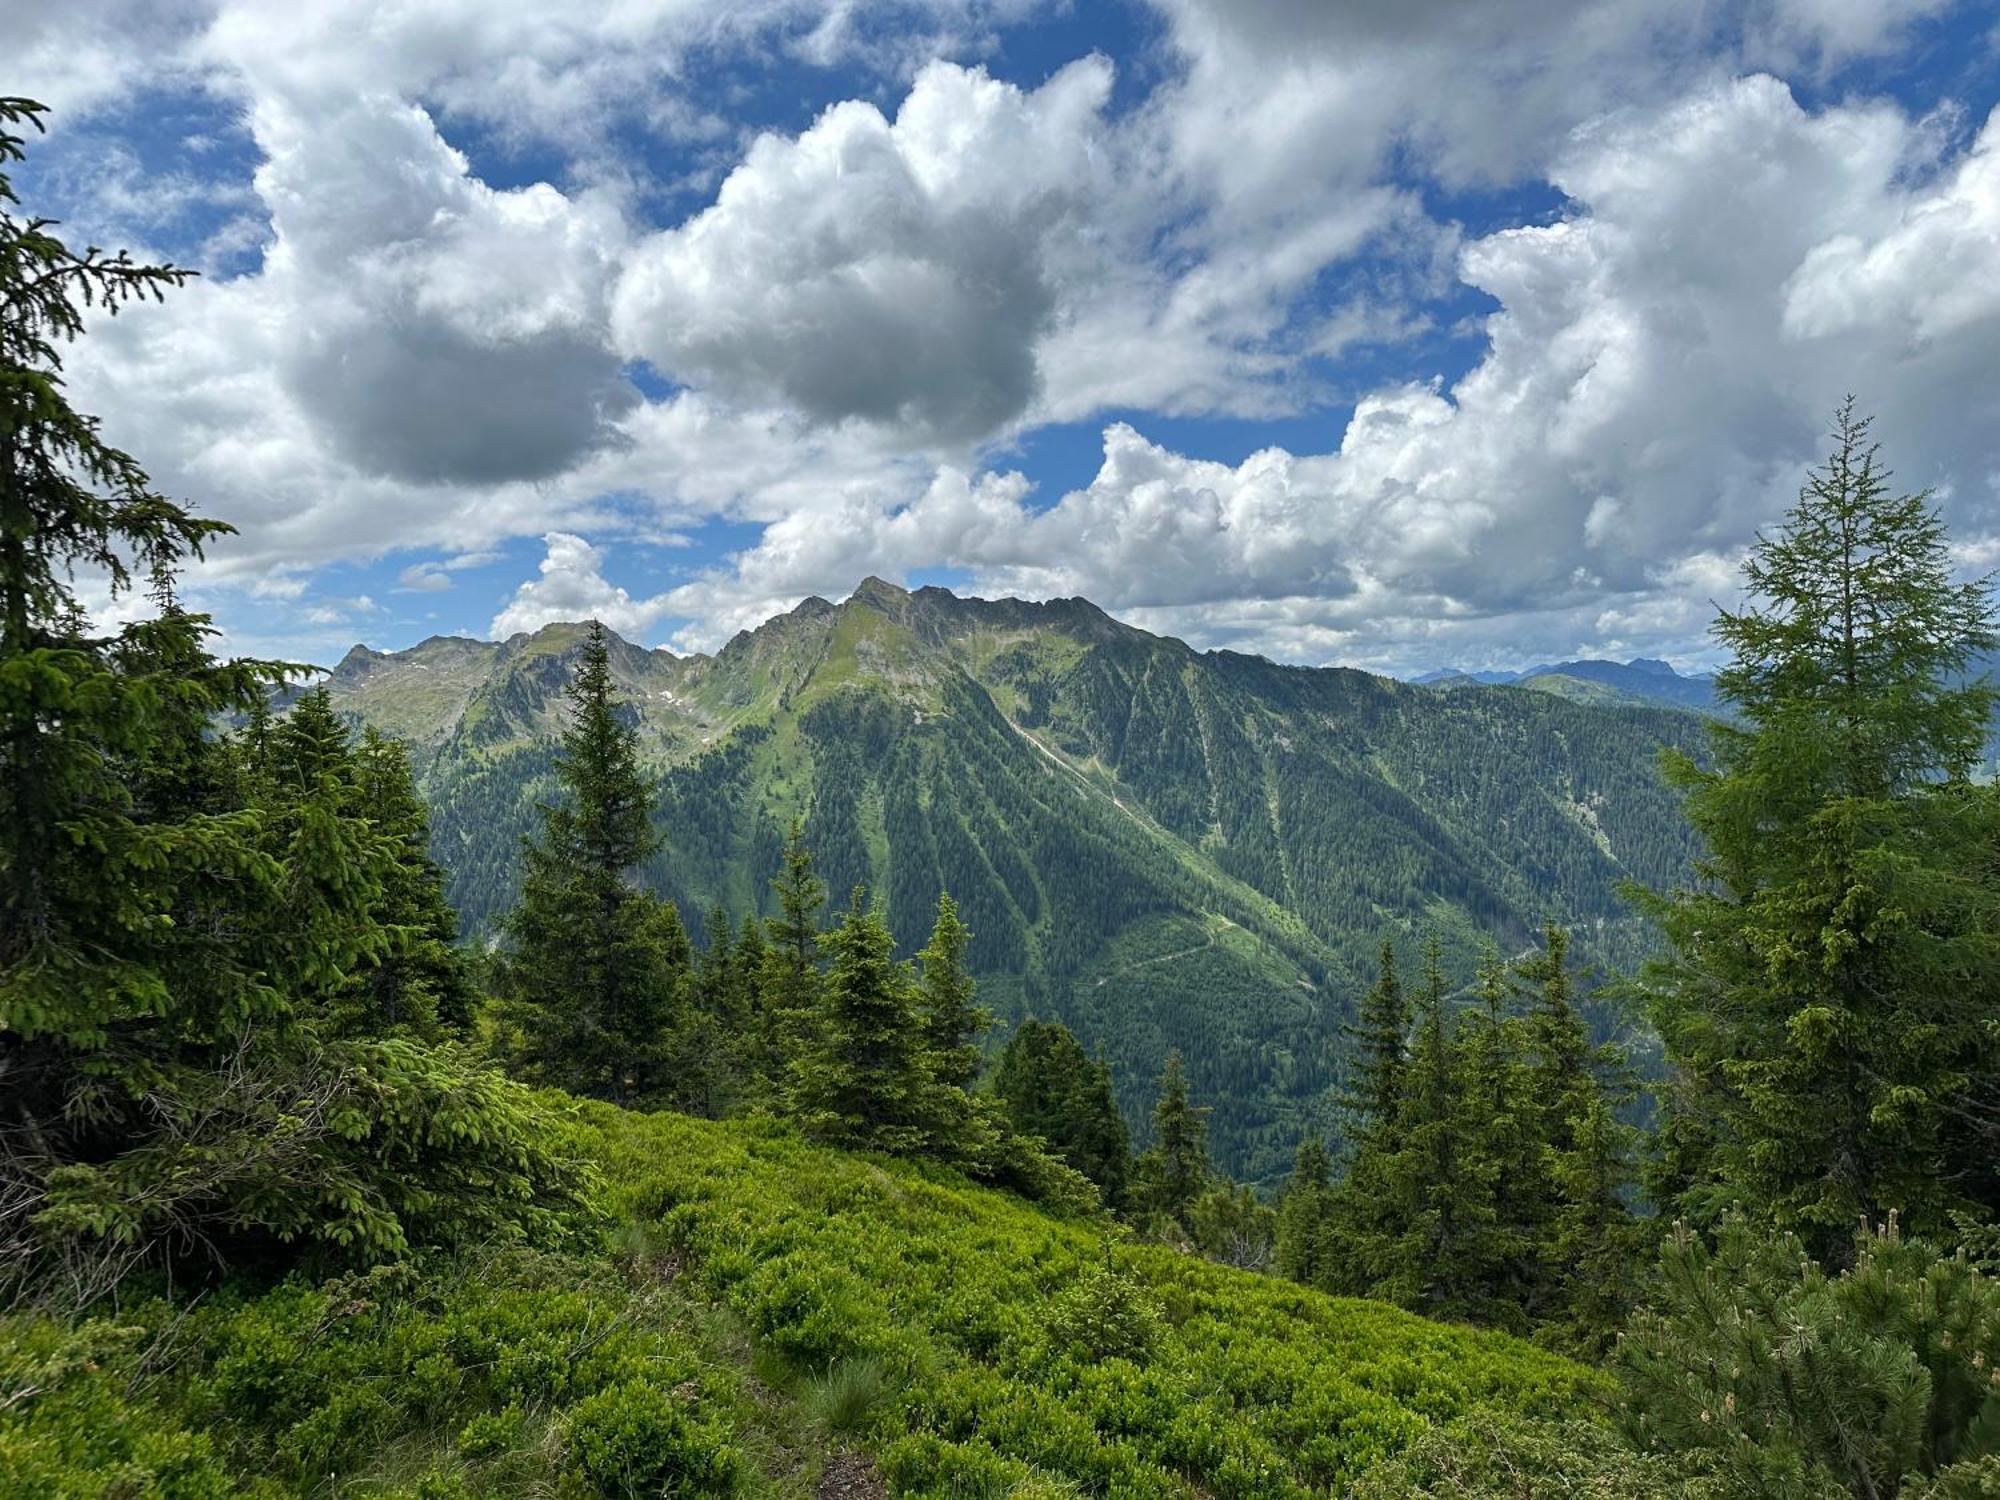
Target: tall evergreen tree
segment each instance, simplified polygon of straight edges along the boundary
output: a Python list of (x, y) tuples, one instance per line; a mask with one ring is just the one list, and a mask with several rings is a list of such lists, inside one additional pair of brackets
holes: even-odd
[(1157, 1215), (1190, 1230), (1190, 1213), (1197, 1200), (1211, 1187), (1213, 1175), (1208, 1156), (1206, 1126), (1208, 1109), (1192, 1105), (1184, 1064), (1178, 1051), (1169, 1051), (1153, 1115), (1153, 1143), (1134, 1163), (1133, 1194), (1136, 1209), (1143, 1214)]
[(1527, 1083), (1537, 1116), (1530, 1133), (1543, 1157), (1535, 1181), (1547, 1195), (1539, 1259), (1545, 1275), (1530, 1307), (1534, 1317), (1561, 1325), (1571, 1342), (1597, 1353), (1629, 1309), (1640, 1236), (1626, 1199), (1634, 1174), (1634, 1131), (1617, 1116), (1632, 1094), (1629, 1065), (1620, 1047), (1592, 1042), (1589, 1025), (1577, 1005), (1575, 979), (1568, 962), (1568, 935), (1560, 926), (1547, 924), (1541, 948), (1518, 968), (1534, 987), (1535, 1001), (1528, 1019)]
[(1992, 1208), (2000, 1127), (1981, 1093), (1999, 1073), (2000, 893), (1989, 874), (2000, 825), (1993, 788), (1974, 781), (1994, 692), (1964, 675), (1996, 637), (1988, 582), (1956, 583), (1945, 528), (1927, 494), (1893, 496), (1867, 426), (1849, 402), (1836, 416), (1829, 459), (1811, 475), (1779, 534), (1759, 540), (1745, 569), (1751, 603), (1720, 615), (1714, 630), (1733, 655), (1716, 684), (1738, 721), (1716, 727), (1713, 764), (1669, 763), (1707, 848), (1696, 886), (1647, 899), (1672, 948), (1652, 977), (1653, 1013), (1675, 1075), (1668, 1103), (1680, 1209), (1705, 1222), (1732, 1200), (1795, 1230), (1819, 1253), (1846, 1254), (1853, 1224), (1896, 1206), (1917, 1230), (1938, 1229), (1954, 1207)]
[(1013, 1131), (1041, 1139), (1061, 1160), (1097, 1184), (1106, 1204), (1115, 1208), (1124, 1202), (1130, 1170), (1129, 1133), (1114, 1100), (1108, 1065), (1090, 1057), (1067, 1027), (1030, 1018), (1019, 1025), (1003, 1050), (993, 1076), (993, 1090)]
[(1301, 1142), (1291, 1173), (1278, 1202), (1275, 1268), (1280, 1275), (1309, 1286), (1326, 1286), (1335, 1272), (1336, 1258), (1333, 1240), (1336, 1230), (1333, 1189), (1331, 1179), (1332, 1161), (1324, 1142), (1312, 1134)]
[(821, 1007), (789, 1069), (789, 1110), (811, 1137), (837, 1145), (902, 1154), (916, 1154), (933, 1142), (937, 1124), (937, 1100), (915, 984), (907, 966), (894, 958), (895, 941), (880, 914), (868, 905), (865, 891), (857, 886), (850, 907), (823, 943), (831, 960), (821, 989)]
[(571, 716), (557, 755), (557, 774), (566, 795), (561, 802), (541, 807), (541, 834), (525, 843), (522, 899), (503, 924), (502, 1013), (515, 1030), (515, 1064), (531, 1079), (624, 1104), (657, 1105), (670, 1097), (667, 1065), (685, 1004), (691, 946), (673, 906), (635, 885), (636, 868), (658, 845), (650, 819), (650, 798), (638, 762), (635, 732), (617, 712), (605, 630), (592, 622), (568, 692)]
[[(61, 359), (92, 307), (106, 314), (179, 285), (184, 272), (66, 248), (46, 220), (17, 218), (6, 165), (22, 158), (22, 126), (41, 127), (40, 105), (0, 98), (0, 1281), (0, 1300), (21, 1291), (80, 1302), (109, 1291), (129, 1265), (201, 1245), (234, 1257), (311, 1242), (385, 1259), (418, 1239), (493, 1232), (541, 1194), (559, 1195), (552, 1163), (518, 1094), (456, 1053), (396, 1040), (330, 1038), (311, 1018), (397, 946), (384, 905), (399, 859), (395, 838), (355, 812), (336, 776), (275, 798), (213, 730), (219, 718), (241, 714), (261, 741), (274, 735), (265, 696), (298, 668), (214, 659), (208, 620), (179, 606), (176, 572), (228, 526), (196, 517), (152, 489), (144, 470), (67, 401)], [(153, 606), (141, 619), (100, 634), (74, 591), (82, 571), (122, 602), (143, 586)]]
[(1494, 1234), (1491, 1164), (1477, 1150), (1474, 1112), (1464, 1087), (1463, 1064), (1447, 1002), (1440, 943), (1434, 933), (1425, 944), (1423, 981), (1415, 999), (1416, 1027), (1395, 1126), (1396, 1145), (1383, 1170), (1393, 1220), (1374, 1294), (1438, 1315), (1491, 1320), (1498, 1310), (1492, 1293), (1500, 1250)]
[(677, 1108), (711, 1118), (723, 1118), (743, 1102), (747, 1070), (754, 1062), (752, 994), (733, 927), (719, 903), (712, 908), (703, 926), (709, 940), (697, 961), (691, 984), (691, 1002), (674, 1061), (674, 1097)]
[(1509, 970), (1490, 943), (1479, 965), (1471, 1004), (1458, 1018), (1462, 1084), (1470, 1125), (1470, 1145), (1491, 1188), (1492, 1219), (1485, 1262), (1491, 1276), (1483, 1300), (1503, 1325), (1519, 1327), (1546, 1315), (1551, 1283), (1561, 1269), (1549, 1261), (1545, 1248), (1556, 1210), (1552, 1163), (1543, 1131), (1549, 1117), (1535, 1086), (1526, 1027), (1513, 1010)]
[(825, 902), (825, 888), (813, 870), (813, 856), (804, 841), (803, 823), (794, 820), (784, 847), (779, 872), (771, 883), (778, 900), (778, 913), (767, 920), (762, 971), (758, 985), (760, 1012), (760, 1045), (765, 1071), (774, 1093), (783, 1091), (789, 1063), (811, 1040), (807, 1032), (820, 1005), (822, 976), (819, 961), (821, 938), (819, 913)]
[(1356, 1023), (1347, 1030), (1353, 1044), (1351, 1081), (1345, 1101), (1349, 1116), (1348, 1139), (1358, 1146), (1395, 1120), (1400, 1104), (1412, 1014), (1398, 974), (1394, 945), (1387, 937), (1380, 943), (1378, 979), (1364, 994), (1358, 1007)]
[(919, 999), (934, 1076), (944, 1085), (967, 1090), (978, 1075), (981, 1057), (976, 1039), (991, 1025), (991, 1013), (975, 1003), (975, 984), (965, 967), (965, 953), (971, 935), (964, 925), (949, 894), (939, 894), (931, 941), (917, 955), (920, 976)]

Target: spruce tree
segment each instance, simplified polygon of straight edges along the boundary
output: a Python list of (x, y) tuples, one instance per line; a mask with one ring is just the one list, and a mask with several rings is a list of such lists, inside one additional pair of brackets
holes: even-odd
[(933, 1075), (942, 1085), (968, 1090), (978, 1075), (980, 1056), (977, 1039), (991, 1024), (991, 1013), (975, 1003), (975, 983), (965, 969), (965, 953), (970, 937), (949, 894), (939, 894), (933, 931), (928, 945), (918, 953), (921, 1010)]
[(1532, 1075), (1531, 1053), (1523, 1021), (1514, 1013), (1508, 968), (1490, 942), (1478, 968), (1471, 1004), (1458, 1020), (1464, 1094), (1469, 1118), (1469, 1149), (1475, 1153), (1493, 1194), (1487, 1265), (1491, 1275), (1483, 1299), (1504, 1326), (1520, 1328), (1545, 1314), (1558, 1268), (1547, 1259), (1547, 1242), (1556, 1211), (1554, 1169), (1543, 1133), (1547, 1118)]
[(782, 1093), (791, 1061), (810, 1042), (809, 1030), (820, 1004), (821, 977), (819, 912), (825, 901), (824, 887), (814, 872), (812, 854), (805, 844), (802, 822), (794, 820), (783, 850), (780, 869), (772, 884), (780, 909), (766, 924), (762, 973), (758, 981), (761, 1067), (773, 1093)]
[(1434, 1315), (1489, 1320), (1500, 1312), (1493, 1294), (1500, 1249), (1494, 1235), (1492, 1166), (1476, 1148), (1475, 1105), (1467, 1098), (1462, 1057), (1448, 1007), (1439, 939), (1433, 934), (1425, 944), (1423, 981), (1415, 997), (1416, 1027), (1396, 1118), (1394, 1147), (1382, 1169), (1386, 1205), (1391, 1216), (1373, 1293)]
[(1315, 1134), (1302, 1141), (1277, 1208), (1275, 1267), (1277, 1273), (1307, 1286), (1327, 1286), (1334, 1273), (1334, 1198), (1331, 1180), (1332, 1160), (1323, 1141)]
[(734, 1111), (744, 1098), (747, 1071), (754, 1061), (752, 996), (735, 933), (723, 907), (713, 906), (703, 927), (709, 941), (697, 961), (691, 984), (691, 1003), (674, 1062), (674, 1096), (677, 1108), (710, 1118), (722, 1118)]
[(1393, 943), (1385, 937), (1380, 947), (1377, 980), (1361, 997), (1356, 1024), (1346, 1031), (1354, 1046), (1344, 1103), (1345, 1170), (1334, 1189), (1328, 1266), (1323, 1276), (1330, 1289), (1353, 1295), (1368, 1295), (1384, 1276), (1403, 1225), (1389, 1173), (1398, 1149), (1399, 1120), (1405, 1105), (1411, 1008), (1399, 976)]
[(1348, 1139), (1357, 1147), (1395, 1119), (1399, 1107), (1411, 1022), (1410, 1005), (1400, 982), (1393, 943), (1385, 938), (1380, 945), (1378, 979), (1364, 994), (1358, 1007), (1356, 1023), (1346, 1031), (1353, 1044), (1351, 1078), (1345, 1101), (1349, 1116)]
[(1061, 1160), (1096, 1184), (1108, 1206), (1119, 1207), (1125, 1199), (1130, 1169), (1129, 1133), (1113, 1097), (1108, 1065), (1100, 1058), (1092, 1059), (1067, 1027), (1030, 1018), (1019, 1025), (1003, 1050), (993, 1075), (993, 1091), (1012, 1131), (1042, 1140)]
[(867, 904), (865, 889), (857, 887), (842, 920), (823, 940), (830, 962), (819, 991), (821, 1004), (789, 1069), (788, 1110), (811, 1138), (835, 1145), (913, 1155), (933, 1144), (938, 1122), (936, 1092), (914, 980), (907, 966), (894, 958), (895, 940), (880, 915)]
[(1192, 1206), (1211, 1186), (1213, 1175), (1208, 1158), (1206, 1128), (1208, 1109), (1191, 1104), (1185, 1068), (1178, 1050), (1169, 1052), (1153, 1114), (1153, 1143), (1133, 1164), (1133, 1197), (1137, 1211), (1159, 1217), (1189, 1231)]
[(503, 923), (502, 1014), (514, 1030), (514, 1065), (533, 1080), (627, 1105), (659, 1105), (671, 1096), (667, 1070), (686, 999), (691, 946), (673, 906), (635, 885), (636, 867), (657, 847), (648, 792), (639, 766), (635, 732), (617, 711), (604, 628), (592, 622), (568, 692), (571, 717), (560, 742), (555, 768), (566, 797), (541, 809), (541, 834), (525, 843), (522, 898)]
[[(400, 945), (390, 897), (400, 853), (393, 832), (358, 814), (338, 773), (278, 793), (215, 728), (240, 716), (262, 755), (276, 733), (265, 698), (299, 668), (213, 658), (211, 624), (176, 599), (177, 570), (229, 527), (197, 517), (152, 489), (144, 470), (67, 401), (61, 359), (93, 308), (104, 315), (179, 285), (184, 272), (66, 248), (45, 220), (16, 217), (9, 176), (0, 170), (0, 1281), (0, 1301), (24, 1295), (77, 1304), (108, 1293), (135, 1264), (171, 1262), (197, 1246), (232, 1263), (311, 1243), (379, 1261), (422, 1241), (492, 1234), (563, 1198), (537, 1116), (516, 1091), (451, 1048), (326, 1035), (327, 1006)], [(74, 589), (82, 571), (123, 604), (143, 588), (151, 610), (115, 629), (94, 627)], [(0, 168), (22, 158), (21, 126), (41, 127), (40, 105), (0, 98)]]
[(1653, 1017), (1673, 1068), (1669, 1129), (1681, 1175), (1675, 1207), (1704, 1222), (1732, 1201), (1796, 1230), (1816, 1252), (1845, 1255), (1854, 1223), (1896, 1206), (1917, 1229), (1939, 1229), (1955, 1207), (1992, 1209), (2000, 1126), (1989, 1106), (1999, 1068), (2000, 892), (1988, 874), (2000, 827), (1993, 788), (1975, 780), (1994, 692), (1965, 673), (1995, 639), (1989, 583), (1956, 581), (1945, 529), (1927, 494), (1894, 496), (1874, 444), (1851, 402), (1836, 415), (1830, 457), (1812, 473), (1779, 533), (1759, 540), (1745, 569), (1750, 603), (1718, 617), (1716, 634), (1733, 656), (1716, 683), (1736, 722), (1716, 727), (1712, 763), (1669, 762), (1707, 848), (1695, 886), (1646, 899), (1671, 945), (1671, 958), (1652, 973)]
[(1539, 1261), (1546, 1275), (1528, 1305), (1533, 1317), (1554, 1324), (1572, 1345), (1595, 1354), (1615, 1330), (1630, 1305), (1640, 1234), (1625, 1200), (1634, 1175), (1635, 1133), (1616, 1113), (1630, 1097), (1629, 1064), (1617, 1046), (1595, 1043), (1575, 999), (1575, 980), (1568, 963), (1568, 935), (1561, 927), (1548, 923), (1540, 950), (1519, 966), (1519, 973), (1534, 986), (1535, 1000), (1527, 1022), (1529, 1056), (1526, 1078), (1535, 1113), (1528, 1132), (1543, 1157), (1533, 1181), (1545, 1192)]

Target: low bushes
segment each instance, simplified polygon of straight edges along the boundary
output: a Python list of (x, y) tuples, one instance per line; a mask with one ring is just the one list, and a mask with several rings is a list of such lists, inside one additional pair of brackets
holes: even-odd
[(620, 1215), (655, 1228), (707, 1293), (733, 1308), (803, 1386), (863, 1362), (881, 1373), (890, 1412), (871, 1418), (889, 1480), (903, 1494), (994, 1494), (1053, 1485), (1122, 1496), (1284, 1496), (1343, 1491), (1356, 1477), (1442, 1423), (1480, 1406), (1552, 1417), (1574, 1412), (1602, 1391), (1590, 1371), (1510, 1338), (1427, 1322), (1380, 1304), (1338, 1299), (1163, 1249), (1118, 1242), (1107, 1224), (1051, 1218), (1013, 1199), (915, 1165), (885, 1165), (808, 1146), (781, 1125), (722, 1123), (590, 1109), (584, 1117), (603, 1134), (601, 1157)]

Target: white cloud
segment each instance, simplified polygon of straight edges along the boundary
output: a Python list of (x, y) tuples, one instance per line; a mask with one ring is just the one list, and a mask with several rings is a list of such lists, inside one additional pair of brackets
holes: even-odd
[(666, 596), (637, 600), (602, 576), (603, 553), (580, 536), (553, 531), (544, 537), (546, 551), (537, 579), (523, 582), (505, 608), (493, 620), (489, 632), (500, 640), (519, 632), (531, 632), (553, 622), (596, 620), (618, 634), (641, 638), (668, 609)]
[(837, 104), (797, 139), (762, 136), (723, 185), (712, 208), (641, 247), (629, 261), (617, 295), (613, 322), (621, 349), (685, 380), (754, 402), (778, 398), (819, 422), (859, 418), (907, 430), (921, 441), (981, 439), (1021, 415), (1040, 392), (1037, 346), (1057, 310), (1056, 247), (1079, 234), (1100, 170), (1093, 148), (1111, 81), (1109, 66), (1095, 57), (1065, 69), (1032, 94), (953, 64), (933, 64), (920, 73), (893, 121), (864, 101)]
[[(958, 566), (990, 590), (1087, 594), (1161, 627), (1303, 657), (1566, 651), (1589, 641), (1685, 642), (1727, 561), (1790, 494), (1832, 402), (1854, 385), (1913, 482), (1940, 484), (1973, 551), (1992, 528), (2000, 408), (2000, 123), (1963, 149), (1948, 109), (1925, 121), (1865, 99), (1808, 113), (1758, 63), (1825, 78), (1846, 58), (1887, 49), (1939, 0), (1767, 0), (1704, 8), (1667, 0), (1358, 0), (1158, 0), (1170, 57), (1132, 60), (1120, 100), (1109, 61), (1089, 57), (1026, 89), (934, 57), (1036, 7), (1037, 0), (621, 0), (553, 8), (492, 0), (221, 0), (216, 10), (80, 0), (0, 16), (29, 85), (87, 113), (143, 81), (195, 82), (238, 110), (263, 158), (252, 182), (145, 181), (111, 156), (80, 181), (103, 224), (144, 229), (200, 199), (230, 212), (213, 253), (262, 242), (262, 264), (121, 317), (76, 350), (72, 387), (169, 490), (241, 525), (197, 583), (314, 610), (304, 577), (325, 562), (415, 551), (451, 557), (542, 534), (550, 555), (500, 621), (621, 613), (631, 629), (691, 617), (685, 640), (713, 641), (808, 592), (843, 593), (863, 572)], [(699, 145), (687, 181), (731, 159), (735, 127), (684, 85), (692, 70), (759, 50), (863, 64), (856, 92), (910, 78), (895, 109), (849, 99), (800, 133), (750, 143), (710, 206), (674, 228), (643, 223), (646, 169), (619, 159), (615, 125)], [(1380, 381), (1318, 454), (1272, 449), (1223, 465), (1148, 440), (1152, 414), (1275, 414), (1324, 400), (1336, 360), (1428, 329), (1427, 300), (1465, 284), (1494, 299), (1484, 360), (1456, 384)], [(689, 531), (711, 516), (764, 529), (737, 560), (644, 600), (609, 586), (587, 537)], [(1107, 429), (1097, 477), (1041, 513), (1020, 476), (992, 471), (994, 441), (1116, 408), (1149, 414)], [(1546, 179), (1569, 199), (1561, 219), (1474, 237), (1439, 218), (1439, 189)], [(506, 144), (557, 145), (564, 185), (491, 186), (450, 143), (468, 123)], [(643, 402), (621, 363), (640, 354), (689, 386)], [(400, 588), (448, 587), (452, 562), (407, 567)]]
[[(1819, 452), (1826, 415), (1850, 386), (1874, 409), (1906, 480), (1946, 490), (1960, 534), (1973, 538), (2000, 527), (1992, 476), (2000, 466), (2000, 428), (1966, 414), (2000, 409), (2000, 309), (1984, 289), (2000, 282), (1992, 225), (1995, 120), (1972, 149), (1914, 181), (1905, 170), (1926, 129), (1885, 105), (1803, 110), (1777, 80), (1758, 76), (1705, 89), (1669, 108), (1610, 119), (1578, 135), (1555, 170), (1576, 210), (1559, 224), (1497, 232), (1464, 247), (1462, 277), (1497, 300), (1485, 359), (1454, 387), (1390, 386), (1362, 399), (1333, 452), (1304, 456), (1273, 448), (1231, 466), (1185, 457), (1118, 425), (1105, 432), (1104, 464), (1091, 484), (1037, 515), (1003, 485), (937, 486), (911, 504), (796, 518), (742, 560), (737, 573), (757, 596), (779, 601), (826, 558), (926, 559), (968, 568), (987, 590), (1085, 595), (1166, 628), (1295, 657), (1349, 656), (1392, 666), (1458, 653), (1556, 654), (1607, 641), (1650, 652), (1697, 637), (1752, 532), (1778, 514)], [(1937, 285), (1909, 271), (1911, 241), (1975, 291), (1940, 303)]]

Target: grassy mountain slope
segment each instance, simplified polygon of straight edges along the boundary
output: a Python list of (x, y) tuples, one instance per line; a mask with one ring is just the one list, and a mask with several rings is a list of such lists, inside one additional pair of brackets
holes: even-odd
[[(1059, 1220), (941, 1173), (811, 1148), (777, 1126), (638, 1116), (584, 1106), (575, 1142), (603, 1170), (610, 1231), (561, 1251), (514, 1248), (318, 1283), (300, 1276), (268, 1289), (238, 1281), (190, 1311), (136, 1298), (77, 1332), (21, 1313), (0, 1319), (0, 1495), (373, 1496), (404, 1500), (531, 1494), (577, 1497), (731, 1493), (778, 1497), (854, 1493), (837, 1479), (879, 1474), (902, 1495), (1107, 1494), (1172, 1498), (1330, 1495), (1431, 1428), (1471, 1409), (1555, 1414), (1587, 1408), (1597, 1383), (1589, 1372), (1509, 1338), (1434, 1324), (1379, 1304), (1344, 1300), (1112, 1237), (1102, 1224)], [(1069, 1312), (1110, 1265), (1141, 1306), (1118, 1325), (1125, 1353), (1102, 1358)]]
[[(1462, 972), (1483, 932), (1516, 946), (1544, 915), (1582, 927), (1587, 952), (1629, 959), (1643, 940), (1614, 891), (1620, 878), (1669, 881), (1689, 857), (1686, 833), (1654, 767), (1659, 744), (1698, 744), (1699, 722), (1680, 712), (1579, 707), (1542, 693), (1440, 693), (1350, 671), (1289, 668), (1233, 653), (1206, 653), (1120, 624), (1084, 601), (981, 601), (869, 582), (841, 607), (813, 599), (707, 657), (679, 658), (618, 643), (612, 665), (661, 774), (660, 820), (669, 845), (650, 874), (696, 925), (714, 902), (737, 914), (763, 904), (786, 826), (800, 816), (835, 900), (863, 882), (886, 900), (893, 928), (913, 947), (925, 935), (937, 891), (950, 888), (976, 935), (971, 960), (1001, 1017), (1060, 1017), (1108, 1052), (1128, 1108), (1140, 1109), (1170, 1045), (1186, 1053), (1224, 1163), (1253, 1178), (1280, 1172), (1309, 1115), (1325, 1119), (1340, 1076), (1342, 1022), (1382, 931), (1440, 927)], [(331, 679), (339, 704), (411, 741), (456, 902), (476, 926), (510, 900), (517, 844), (545, 790), (561, 689), (581, 628), (556, 625), (499, 645), (435, 640), (394, 655), (353, 652)]]

